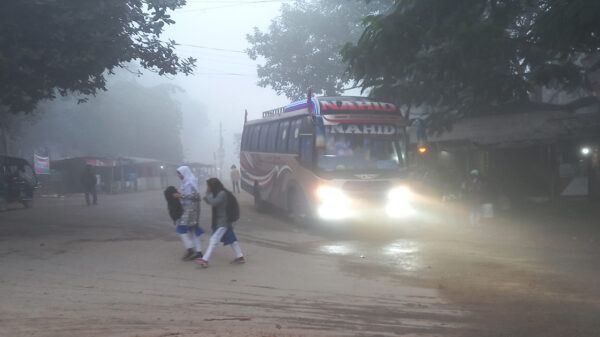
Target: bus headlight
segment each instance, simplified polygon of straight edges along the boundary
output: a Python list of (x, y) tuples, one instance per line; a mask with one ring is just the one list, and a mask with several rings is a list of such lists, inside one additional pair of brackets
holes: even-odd
[(324, 219), (342, 219), (347, 217), (350, 213), (349, 200), (342, 190), (328, 186), (320, 186), (316, 192), (318, 198), (321, 202), (317, 210), (320, 217)]
[(345, 196), (342, 190), (337, 188), (332, 187), (323, 185), (324, 186), (319, 186), (316, 192), (317, 196), (320, 200), (324, 202), (333, 200), (338, 199), (345, 199)]
[(405, 203), (409, 201), (411, 197), (411, 192), (408, 187), (404, 186), (400, 186), (402, 187), (397, 187), (393, 189), (388, 192), (388, 198), (390, 202), (395, 203)]
[(407, 216), (413, 213), (413, 209), (410, 204), (410, 201), (412, 196), (411, 192), (409, 188), (405, 186), (401, 186), (393, 189), (388, 192), (388, 202), (386, 206), (386, 212), (388, 216), (393, 217), (402, 217)]

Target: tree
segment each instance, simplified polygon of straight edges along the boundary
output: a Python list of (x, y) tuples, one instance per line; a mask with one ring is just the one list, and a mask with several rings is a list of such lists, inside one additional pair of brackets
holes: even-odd
[(265, 64), (258, 66), (259, 85), (263, 87), (271, 86), (278, 94), (284, 94), (292, 100), (305, 98), (308, 88), (312, 88), (314, 94), (338, 95), (350, 81), (340, 54), (340, 50), (346, 42), (355, 42), (359, 37), (363, 29), (361, 19), (368, 14), (377, 13), (388, 7), (393, 1), (372, 1), (368, 3), (363, 0), (298, 0), (292, 5), (283, 3), (280, 16), (273, 20), (267, 32), (261, 32), (258, 28), (254, 28), (254, 32), (247, 35), (247, 39), (252, 46), (245, 51), (254, 61), (260, 57), (265, 58)]
[(40, 100), (55, 98), (56, 94), (66, 95), (72, 93), (84, 95), (94, 95), (100, 90), (106, 90), (105, 73), (111, 73), (115, 68), (124, 67), (131, 61), (138, 61), (142, 67), (164, 74), (191, 73), (194, 66), (194, 58), (180, 59), (174, 52), (175, 41), (161, 41), (160, 36), (165, 26), (175, 23), (167, 12), (185, 5), (184, 0), (20, 0), (16, 1), (1, 1), (0, 9), (0, 106), (5, 106), (9, 112), (32, 111)]
[(77, 104), (73, 98), (67, 97), (40, 104), (39, 110), (21, 123), (27, 125), (21, 126), (19, 144), (23, 153), (30, 152), (42, 145), (51, 149), (53, 157), (93, 156), (127, 156), (153, 158), (175, 162), (182, 162), (183, 152), (181, 139), (182, 115), (181, 108), (172, 96), (182, 90), (175, 86), (165, 84), (152, 87), (146, 87), (134, 81), (120, 81), (109, 86), (110, 91), (101, 93), (84, 104)]
[(566, 107), (570, 108), (598, 101), (591, 90), (590, 74), (600, 67), (600, 62), (581, 62), (589, 55), (598, 54), (600, 45), (600, 1), (532, 0), (497, 0), (491, 1), (469, 0), (397, 0), (395, 9), (390, 13), (367, 17), (365, 30), (357, 43), (347, 45), (342, 52), (351, 72), (365, 90), (371, 90), (371, 95), (393, 101), (408, 108), (421, 107), (425, 109), (429, 124), (435, 131), (445, 128), (458, 118), (479, 114), (537, 108), (566, 108), (533, 103), (532, 95), (539, 86), (570, 92), (580, 90), (586, 93), (582, 99)]

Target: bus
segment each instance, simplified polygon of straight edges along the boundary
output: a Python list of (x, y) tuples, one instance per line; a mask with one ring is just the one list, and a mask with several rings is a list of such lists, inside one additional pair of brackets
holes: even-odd
[(293, 219), (303, 222), (319, 219), (331, 221), (370, 219), (374, 217), (399, 218), (409, 216), (415, 208), (411, 204), (411, 192), (407, 184), (407, 122), (395, 104), (380, 102), (364, 97), (310, 97), (306, 100), (263, 112), (262, 119), (245, 121), (242, 136), (240, 156), (241, 185), (244, 190), (254, 196), (254, 205), (260, 212), (268, 203), (288, 212)]

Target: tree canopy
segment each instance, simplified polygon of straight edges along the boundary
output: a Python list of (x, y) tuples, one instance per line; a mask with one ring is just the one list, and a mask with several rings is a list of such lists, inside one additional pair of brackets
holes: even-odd
[(271, 86), (278, 94), (284, 94), (292, 100), (304, 98), (309, 87), (316, 94), (337, 95), (351, 82), (340, 54), (340, 49), (348, 42), (356, 42), (364, 28), (361, 23), (362, 18), (370, 14), (378, 13), (392, 4), (391, 0), (383, 0), (367, 2), (363, 0), (299, 0), (292, 4), (282, 4), (280, 16), (273, 20), (267, 32), (263, 32), (256, 28), (253, 33), (246, 36), (251, 46), (246, 52), (253, 59), (264, 58), (265, 64), (258, 67), (259, 85), (263, 87)]
[(183, 151), (181, 139), (182, 119), (182, 110), (173, 96), (182, 89), (171, 85), (162, 85), (151, 87), (143, 86), (135, 81), (127, 80), (111, 84), (107, 92), (103, 92), (92, 98), (85, 104), (76, 104), (74, 99), (70, 97), (42, 103), (37, 109), (44, 110), (43, 114), (34, 114), (20, 120), (21, 128), (18, 133), (20, 151), (32, 151), (42, 145), (50, 149), (53, 157), (96, 156), (128, 156), (152, 158), (178, 162), (183, 160)]
[(432, 127), (441, 129), (457, 118), (484, 113), (490, 113), (532, 106), (532, 96), (536, 88), (543, 87), (569, 92), (580, 91), (594, 103), (591, 74), (600, 68), (599, 58), (590, 58), (600, 52), (600, 1), (568, 0), (495, 0), (491, 1), (469, 0), (396, 0), (396, 8), (389, 13), (366, 17), (366, 27), (357, 43), (347, 45), (342, 52), (351, 73), (365, 90), (371, 90), (370, 94), (409, 107), (424, 107)]
[(174, 23), (168, 12), (185, 5), (185, 0), (20, 0), (16, 1), (1, 1), (0, 6), (0, 106), (11, 112), (31, 112), (40, 100), (55, 98), (56, 94), (66, 94), (94, 95), (100, 90), (105, 90), (105, 73), (110, 73), (117, 67), (125, 67), (130, 61), (138, 61), (141, 66), (161, 74), (191, 73), (194, 66), (194, 58), (180, 59), (174, 52), (174, 41), (161, 41), (160, 36), (165, 26)]

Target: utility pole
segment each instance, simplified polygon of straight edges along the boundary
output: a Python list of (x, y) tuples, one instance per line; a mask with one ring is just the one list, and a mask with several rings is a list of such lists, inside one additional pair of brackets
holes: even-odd
[(10, 127), (9, 126), (10, 118), (7, 109), (0, 107), (0, 115), (3, 116), (0, 122), (0, 144), (3, 144), (0, 148), (0, 153), (7, 155), (9, 155), (10, 151), (9, 145), (10, 139), (9, 131)]
[(8, 129), (6, 128), (5, 127), (3, 123), (0, 123), (0, 144), (1, 142), (2, 146), (0, 149), (0, 153), (8, 155), (9, 153), (9, 138)]
[(218, 175), (219, 179), (222, 179), (222, 174), (224, 161), (225, 153), (223, 145), (223, 143), (222, 122), (220, 122), (220, 126), (219, 130), (220, 134), (220, 138), (218, 152)]

